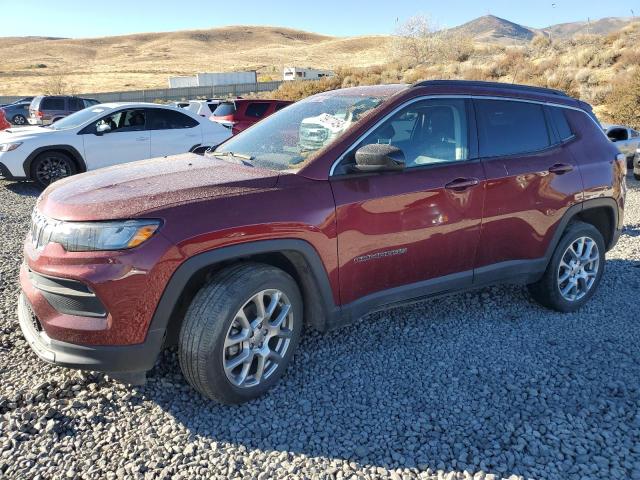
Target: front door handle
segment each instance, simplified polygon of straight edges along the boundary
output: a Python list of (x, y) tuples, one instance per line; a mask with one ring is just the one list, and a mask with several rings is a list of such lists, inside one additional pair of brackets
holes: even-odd
[(557, 163), (559, 164), (555, 164), (549, 168), (549, 172), (552, 173), (556, 173), (554, 174), (561, 175), (570, 172), (573, 170), (573, 166), (568, 164)]
[(461, 192), (473, 187), (479, 184), (479, 180), (476, 178), (458, 178), (446, 184), (445, 189)]
[(149, 140), (149, 138), (147, 137), (140, 137), (136, 138), (137, 139), (135, 140), (140, 142)]

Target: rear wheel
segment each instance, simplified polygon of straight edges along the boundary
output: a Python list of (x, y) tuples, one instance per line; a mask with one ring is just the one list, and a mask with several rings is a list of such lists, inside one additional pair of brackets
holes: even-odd
[(634, 179), (640, 181), (640, 174), (634, 173)]
[(299, 340), (302, 329), (302, 299), (295, 281), (284, 271), (267, 265), (251, 263), (233, 266), (219, 272), (194, 298), (183, 321), (179, 337), (179, 360), (182, 371), (190, 384), (205, 396), (223, 403), (232, 404), (241, 403), (262, 395), (277, 382), (287, 368)]
[(31, 172), (32, 179), (41, 186), (45, 187), (54, 182), (61, 179), (76, 174), (77, 170), (75, 163), (67, 154), (55, 151), (44, 152), (37, 156), (32, 165)]
[(19, 115), (14, 116), (12, 120), (12, 123), (16, 125), (25, 125), (26, 123), (26, 117), (23, 116), (23, 115), (17, 114)]
[(549, 308), (564, 312), (571, 312), (579, 309), (593, 296), (603, 274), (605, 262), (605, 249), (604, 240), (600, 232), (592, 225), (581, 222), (575, 222), (570, 225), (558, 244), (543, 277), (536, 283), (529, 285), (530, 293), (536, 301)]

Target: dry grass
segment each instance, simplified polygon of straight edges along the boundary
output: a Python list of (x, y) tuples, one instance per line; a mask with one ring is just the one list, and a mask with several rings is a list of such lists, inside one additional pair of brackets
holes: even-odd
[[(320, 68), (337, 68), (343, 66), (369, 66), (386, 62), (390, 38), (378, 36), (338, 38), (284, 28), (239, 26), (207, 30), (144, 34), (90, 39), (84, 39), (0, 38), (0, 95), (16, 95), (34, 93), (44, 90), (50, 76), (60, 76), (78, 91), (87, 93), (151, 88), (165, 88), (169, 75), (191, 75), (197, 72), (243, 70), (250, 69), (280, 80), (284, 65), (309, 66)], [(34, 68), (37, 64), (47, 67)]]

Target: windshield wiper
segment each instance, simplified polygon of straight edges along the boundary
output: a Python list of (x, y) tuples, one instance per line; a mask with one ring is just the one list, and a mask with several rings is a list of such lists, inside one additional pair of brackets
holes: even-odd
[(254, 159), (254, 157), (246, 154), (230, 152), (212, 152), (211, 155), (219, 158), (237, 160), (235, 163), (243, 164), (244, 165), (254, 167), (254, 164), (250, 162)]

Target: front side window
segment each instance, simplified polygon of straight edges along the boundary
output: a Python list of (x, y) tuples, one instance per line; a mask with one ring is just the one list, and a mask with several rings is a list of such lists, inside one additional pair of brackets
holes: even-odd
[(148, 111), (149, 116), (148, 127), (149, 130), (162, 130), (179, 129), (192, 128), (200, 124), (196, 120), (178, 111), (163, 109), (152, 109)]
[(551, 144), (550, 136), (542, 105), (517, 101), (491, 100), (475, 100), (478, 129), (480, 156), (485, 157), (492, 157), (531, 153), (548, 148)]
[(404, 154), (406, 168), (410, 168), (465, 160), (469, 159), (469, 134), (466, 103), (464, 99), (444, 99), (421, 100), (412, 104), (397, 113), (377, 127), (346, 155), (335, 174), (348, 173), (355, 162), (355, 152), (363, 146), (373, 144), (388, 144), (399, 148)]
[(70, 98), (69, 97), (68, 103), (69, 101), (69, 110), (74, 112), (77, 111), (81, 110), (85, 108), (84, 102), (81, 99), (74, 97)]
[(125, 110), (121, 110), (99, 120), (95, 125), (96, 130), (100, 125), (105, 124), (109, 125), (110, 129), (109, 132), (119, 132), (138, 131), (145, 130), (146, 126), (146, 113), (144, 109), (129, 109)]
[(269, 116), (251, 128), (242, 132), (224, 143), (211, 154), (238, 162), (242, 159), (255, 166), (277, 170), (296, 169), (318, 152), (337, 141), (347, 130), (367, 116), (397, 90), (378, 88), (373, 92), (358, 92), (347, 89), (339, 91), (325, 92), (307, 98)]
[(625, 128), (612, 128), (607, 132), (607, 136), (613, 141), (625, 141), (629, 138), (627, 129)]

